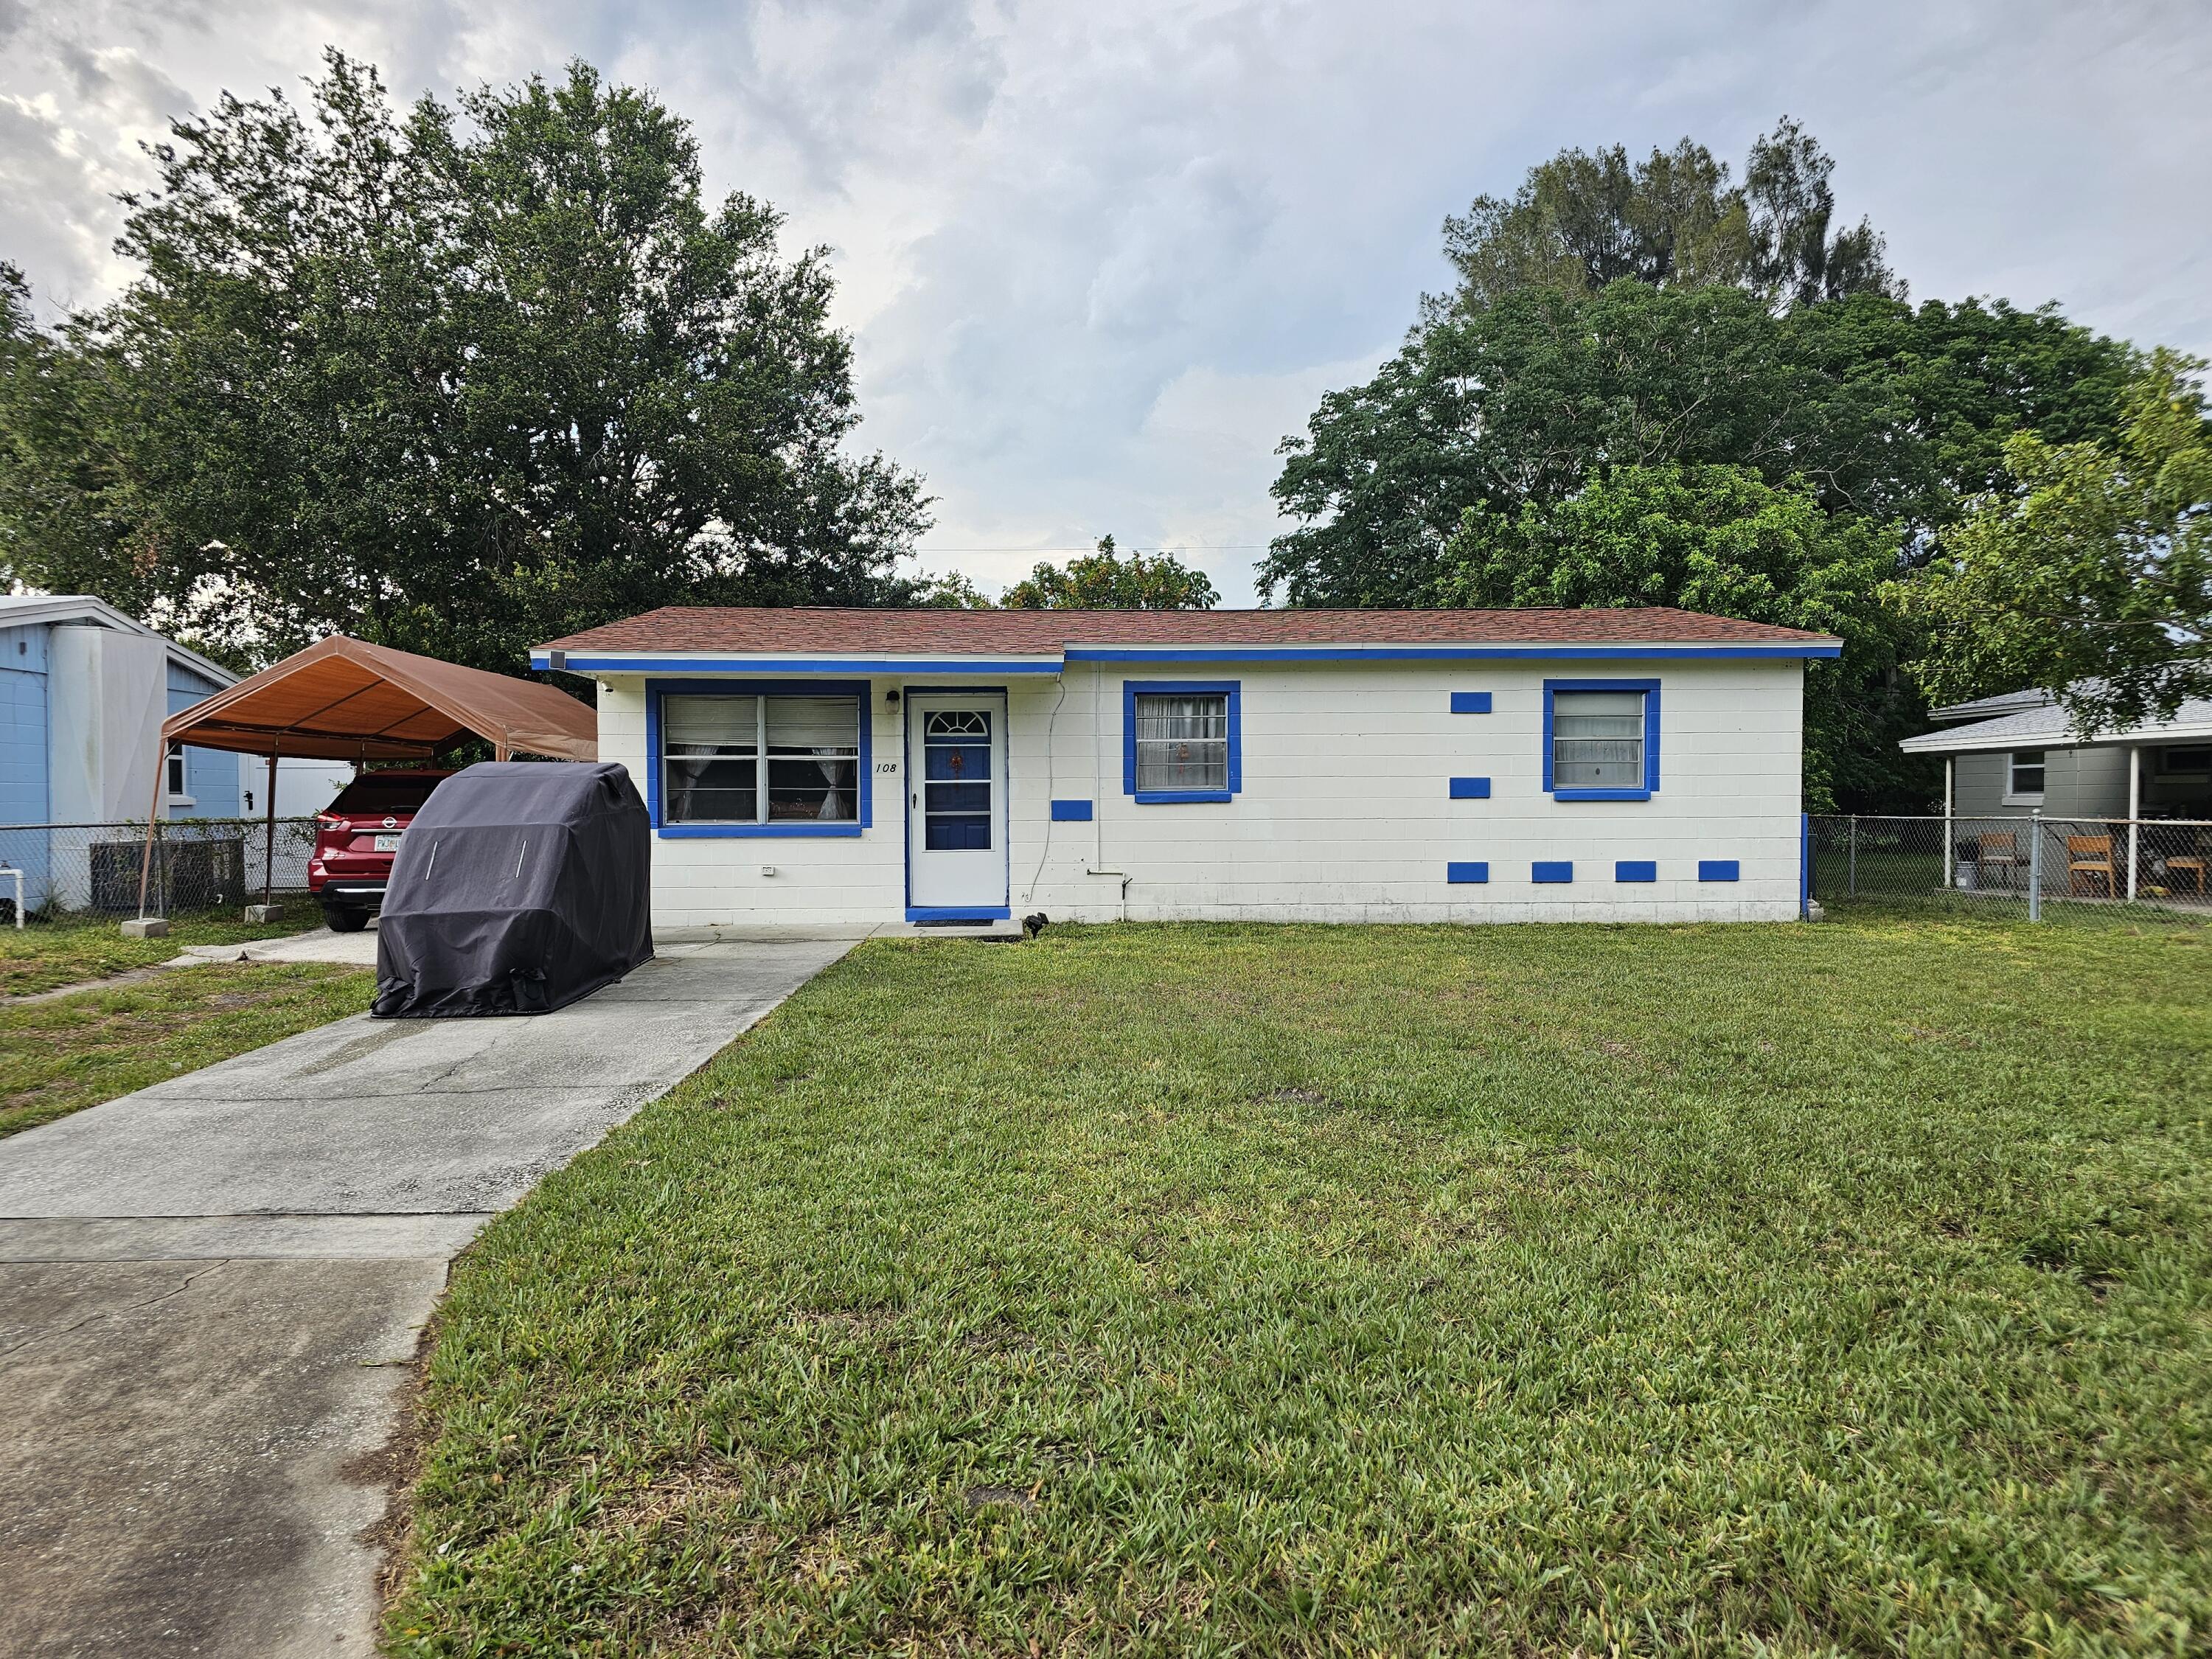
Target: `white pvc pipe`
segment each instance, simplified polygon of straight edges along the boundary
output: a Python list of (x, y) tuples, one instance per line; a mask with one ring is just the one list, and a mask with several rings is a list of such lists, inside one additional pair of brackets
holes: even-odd
[(2136, 896), (2140, 826), (2140, 800), (2142, 746), (2130, 744), (2130, 750), (2127, 856), (2127, 899), (2132, 902)]
[(12, 877), (15, 888), (15, 927), (20, 932), (24, 927), (24, 904), (25, 892), (22, 870), (10, 866), (0, 866), (0, 876)]

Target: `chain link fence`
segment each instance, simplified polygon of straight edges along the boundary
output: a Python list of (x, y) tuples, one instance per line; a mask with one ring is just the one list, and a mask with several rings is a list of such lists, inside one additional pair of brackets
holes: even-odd
[(2212, 821), (2160, 819), (2061, 819), (2031, 817), (1967, 817), (1817, 815), (1810, 819), (1812, 896), (1826, 908), (1863, 902), (1936, 905), (2034, 921), (2110, 919), (2166, 922), (2212, 921)]
[[(317, 826), (313, 817), (276, 820), (272, 860), (267, 819), (187, 819), (155, 822), (145, 914), (163, 916), (234, 908), (261, 902), (265, 889), (279, 898), (304, 896)], [(147, 826), (143, 823), (0, 825), (0, 921), (14, 921), (15, 871), (21, 872), (24, 908), (30, 919), (137, 915)]]

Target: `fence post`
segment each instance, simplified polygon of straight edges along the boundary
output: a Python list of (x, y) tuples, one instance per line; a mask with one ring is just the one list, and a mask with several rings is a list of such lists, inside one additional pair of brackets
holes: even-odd
[(2043, 849), (2042, 824), (2039, 808), (2031, 812), (2029, 891), (2029, 921), (2035, 923), (2041, 921), (2042, 873)]
[(1855, 898), (1856, 892), (1856, 832), (1857, 815), (1854, 814), (1849, 817), (1847, 832), (1848, 849), (1848, 893)]

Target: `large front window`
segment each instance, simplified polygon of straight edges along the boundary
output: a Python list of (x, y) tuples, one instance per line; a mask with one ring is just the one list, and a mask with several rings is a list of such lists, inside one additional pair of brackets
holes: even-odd
[(661, 698), (663, 822), (672, 824), (757, 824), (855, 822), (859, 817), (860, 699), (849, 696), (669, 694)]

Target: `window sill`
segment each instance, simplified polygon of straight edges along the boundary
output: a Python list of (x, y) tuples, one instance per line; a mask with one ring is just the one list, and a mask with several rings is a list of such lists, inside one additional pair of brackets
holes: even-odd
[(172, 810), (180, 807), (191, 808), (197, 805), (196, 798), (180, 795), (167, 797), (167, 805)]
[(2011, 806), (2040, 807), (2045, 804), (2045, 797), (2043, 793), (2024, 794), (2014, 794), (2008, 793), (2001, 798), (2001, 805)]
[(1234, 799), (1233, 792), (1227, 790), (1200, 791), (1138, 792), (1133, 796), (1138, 805), (1209, 803), (1229, 803)]
[(661, 839), (706, 838), (860, 837), (862, 826), (847, 820), (820, 823), (684, 823), (656, 825), (655, 834)]
[(1555, 799), (1560, 801), (1649, 801), (1653, 792), (1644, 788), (1558, 788), (1552, 792)]

